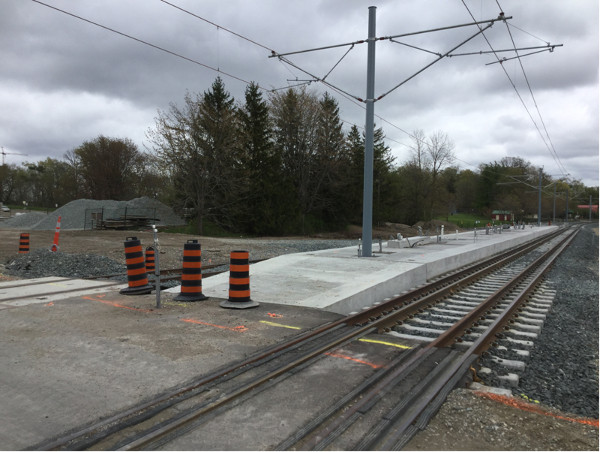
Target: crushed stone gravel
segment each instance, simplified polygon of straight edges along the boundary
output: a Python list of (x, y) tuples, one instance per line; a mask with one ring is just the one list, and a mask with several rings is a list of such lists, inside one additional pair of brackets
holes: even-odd
[[(556, 292), (552, 305), (539, 336), (533, 341), (534, 345), (530, 350), (530, 357), (526, 358), (496, 349), (491, 349), (491, 354), (480, 359), (479, 364), (495, 369), (492, 375), (480, 377), (487, 386), (502, 387), (506, 385), (497, 377), (508, 374), (509, 370), (493, 363), (492, 355), (502, 358), (515, 359), (526, 362), (525, 370), (517, 372), (519, 379), (518, 387), (510, 388), (515, 397), (545, 404), (570, 413), (597, 419), (599, 414), (599, 378), (599, 340), (598, 295), (599, 291), (598, 256), (598, 236), (590, 226), (584, 226), (571, 244), (558, 259), (546, 276), (546, 286)], [(508, 341), (499, 341), (499, 345), (506, 346), (509, 350), (516, 347)]]
[(18, 276), (22, 278), (37, 278), (54, 276), (58, 277), (79, 278), (83, 278), (121, 273), (126, 272), (126, 266), (107, 257), (90, 254), (70, 254), (58, 252), (52, 252), (48, 249), (38, 249), (29, 253), (20, 255), (16, 258), (11, 260), (4, 266), (3, 273), (14, 276)]
[(557, 291), (551, 310), (545, 321), (541, 334), (535, 341), (534, 350), (525, 370), (520, 379), (519, 387), (514, 390), (515, 395), (523, 394), (557, 408), (569, 412), (598, 419), (599, 333), (599, 265), (598, 235), (589, 226), (585, 226), (548, 273), (547, 278), (551, 287)]

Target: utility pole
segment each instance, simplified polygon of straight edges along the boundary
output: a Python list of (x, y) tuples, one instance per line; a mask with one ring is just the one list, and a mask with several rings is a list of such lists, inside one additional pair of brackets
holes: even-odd
[(538, 197), (538, 227), (542, 226), (541, 225), (541, 209), (542, 189), (542, 169), (540, 166), (539, 172), (539, 176)]
[(365, 140), (363, 195), (362, 243), (362, 257), (372, 257), (372, 219), (373, 197), (374, 133), (374, 110), (375, 70), (376, 18), (376, 6), (369, 7), (368, 38), (367, 72), (366, 105)]
[(553, 224), (557, 223), (556, 222), (556, 180), (554, 183), (554, 187), (553, 206)]
[[(497, 18), (413, 32), (381, 37), (376, 37), (376, 6), (369, 6), (368, 38), (346, 43), (325, 46), (309, 49), (283, 53), (279, 53), (272, 50), (269, 58), (276, 58), (309, 76), (311, 79), (302, 81), (306, 83), (320, 82), (338, 92), (366, 104), (365, 145), (365, 158), (363, 172), (363, 191), (362, 250), (361, 257), (372, 257), (372, 221), (373, 199), (374, 133), (374, 103), (380, 100), (444, 58), (455, 56), (480, 55), (485, 52), (452, 53), (457, 49), (486, 31), (496, 22), (500, 21), (505, 22), (513, 16), (505, 16), (502, 11)], [(378, 40), (384, 40), (402, 45), (396, 38), (405, 38), (411, 36), (471, 26), (477, 26), (477, 31), (454, 47), (443, 53), (432, 52), (409, 45), (414, 49), (434, 53), (437, 57), (419, 70), (379, 96), (375, 96), (375, 45)], [(355, 46), (366, 42), (368, 46), (367, 65), (367, 90), (365, 99), (347, 92), (326, 79), (335, 68)], [(326, 75), (318, 76), (302, 68), (288, 59), (287, 56), (316, 51), (328, 50), (342, 47), (350, 47), (347, 51)], [(546, 46), (534, 47), (551, 51), (556, 47), (561, 45), (552, 45), (548, 43)], [(491, 53), (532, 49), (532, 47), (521, 49), (515, 48), (507, 50), (492, 50)]]
[(589, 220), (591, 224), (592, 214), (592, 197), (590, 194), (589, 199)]
[(566, 220), (568, 223), (569, 219), (569, 189), (567, 186), (566, 193)]

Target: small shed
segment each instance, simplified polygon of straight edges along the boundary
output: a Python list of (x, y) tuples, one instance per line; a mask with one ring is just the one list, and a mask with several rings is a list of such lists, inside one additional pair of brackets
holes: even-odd
[(497, 210), (493, 210), (491, 215), (491, 219), (495, 221), (514, 221), (514, 215), (511, 211)]

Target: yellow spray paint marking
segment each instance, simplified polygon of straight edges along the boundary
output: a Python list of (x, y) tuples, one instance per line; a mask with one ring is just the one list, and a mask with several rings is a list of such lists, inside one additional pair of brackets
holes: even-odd
[(536, 399), (531, 398), (526, 395), (522, 393), (520, 395), (525, 399), (530, 402), (536, 403), (538, 404), (541, 402), (538, 400), (534, 400)]
[(186, 307), (190, 307), (190, 305), (189, 303), (185, 304), (187, 303), (168, 302), (165, 302), (164, 305), (167, 306), (177, 306)]
[(359, 341), (371, 343), (375, 343), (380, 344), (391, 346), (404, 349), (413, 349), (411, 348), (413, 347), (404, 345), (393, 343), (377, 340), (376, 340), (361, 338)]
[(273, 322), (262, 320), (260, 322), (271, 326), (287, 328), (292, 329), (300, 330), (302, 328), (293, 326), (285, 325)]
[(56, 282), (51, 282), (47, 284), (50, 285), (60, 287), (68, 287), (67, 285)]

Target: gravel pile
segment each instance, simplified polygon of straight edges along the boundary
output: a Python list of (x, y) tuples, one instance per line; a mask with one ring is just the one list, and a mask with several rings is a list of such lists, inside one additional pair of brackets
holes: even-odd
[(36, 278), (54, 276), (60, 277), (81, 278), (93, 276), (99, 276), (126, 272), (126, 266), (107, 257), (88, 254), (67, 254), (59, 252), (52, 252), (47, 249), (38, 249), (26, 254), (20, 255), (16, 258), (10, 261), (4, 266), (3, 273), (24, 278)]
[(61, 219), (61, 229), (91, 229), (91, 214), (92, 210), (99, 212), (103, 211), (103, 219), (117, 219), (129, 215), (138, 215), (150, 217), (155, 217), (157, 226), (170, 226), (185, 225), (185, 221), (175, 214), (172, 209), (157, 200), (146, 197), (141, 197), (129, 201), (97, 200), (83, 199), (75, 200), (46, 215), (36, 212), (20, 215), (0, 223), (1, 228), (16, 228), (32, 230), (55, 230), (59, 215)]
[(31, 212), (14, 216), (1, 222), (0, 223), (0, 228), (10, 228), (26, 230), (30, 230), (34, 226), (47, 217), (46, 213), (39, 212)]

